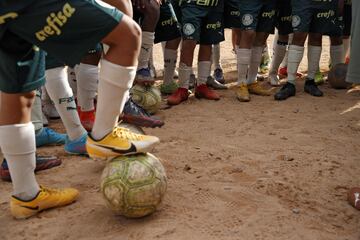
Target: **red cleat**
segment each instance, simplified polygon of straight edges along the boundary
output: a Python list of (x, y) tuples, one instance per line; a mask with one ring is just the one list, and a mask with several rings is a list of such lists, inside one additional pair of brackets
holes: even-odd
[(86, 130), (90, 132), (92, 129), (94, 124), (95, 118), (95, 110), (93, 110), (85, 112), (81, 110), (79, 115), (81, 123)]
[[(278, 71), (278, 75), (285, 76), (289, 75), (288, 74), (287, 69), (287, 67), (280, 67)], [(296, 75), (296, 76), (300, 78), (300, 77), (304, 76), (302, 74), (298, 72)]]
[(197, 86), (195, 90), (195, 97), (198, 98), (204, 98), (210, 100), (219, 100), (220, 98), (219, 94), (213, 90), (209, 89), (207, 85), (206, 84), (202, 84), (198, 86)]
[(177, 105), (181, 103), (182, 102), (187, 100), (189, 95), (188, 89), (184, 88), (178, 88), (175, 92), (168, 97), (167, 102), (170, 105)]

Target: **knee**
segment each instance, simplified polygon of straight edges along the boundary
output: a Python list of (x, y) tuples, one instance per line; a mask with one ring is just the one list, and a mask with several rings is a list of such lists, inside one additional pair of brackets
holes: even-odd
[(130, 41), (135, 43), (140, 46), (141, 40), (142, 31), (140, 27), (135, 21), (131, 20), (129, 24), (128, 25), (128, 37)]
[(309, 45), (316, 46), (321, 46), (322, 44), (322, 34), (315, 33), (311, 33), (310, 35), (309, 33), (309, 39), (308, 41)]
[(196, 41), (190, 40), (183, 40), (181, 50), (181, 52), (187, 53), (190, 52), (192, 53), (194, 50), (196, 46)]
[(331, 45), (333, 46), (337, 46), (343, 44), (343, 42), (342, 37), (330, 37), (331, 41)]
[(283, 42), (288, 42), (289, 40), (289, 36), (287, 35), (279, 35), (278, 41)]
[(149, 1), (144, 10), (145, 18), (147, 18), (148, 21), (152, 20), (156, 24), (159, 18), (160, 14), (160, 8), (159, 4), (155, 1)]
[(137, 50), (140, 48), (141, 38), (141, 30), (138, 24), (128, 16), (124, 15), (121, 22), (117, 25), (117, 26), (107, 37), (103, 39), (103, 42), (111, 47), (115, 48), (119, 46), (121, 46), (127, 50), (132, 51)]
[(35, 99), (36, 93), (35, 91), (30, 91), (32, 92), (24, 93), (23, 95), (24, 99), (29, 101), (33, 101)]
[(253, 42), (255, 38), (256, 34), (256, 32), (252, 30), (245, 30), (247, 31), (242, 31), (241, 34), (241, 38), (242, 38), (247, 41), (251, 41)]
[(123, 31), (121, 31), (120, 40), (119, 39), (118, 43), (125, 46), (130, 51), (132, 51), (140, 49), (141, 41), (141, 30), (139, 26), (136, 22), (129, 18), (128, 18), (124, 25), (125, 25)]
[(292, 42), (293, 45), (304, 46), (305, 41), (307, 36), (307, 33), (294, 33), (294, 36)]
[(25, 106), (23, 107), (30, 108), (31, 108), (35, 99), (36, 95), (35, 91), (32, 91), (32, 92), (24, 94), (25, 101), (23, 105)]

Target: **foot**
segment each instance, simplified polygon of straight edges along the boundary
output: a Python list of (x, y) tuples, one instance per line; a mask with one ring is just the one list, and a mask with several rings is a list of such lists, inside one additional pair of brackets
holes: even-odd
[(287, 83), (274, 95), (274, 99), (277, 100), (285, 100), (290, 97), (293, 96), (295, 96), (296, 92), (295, 84)]
[(160, 90), (162, 94), (167, 95), (173, 94), (178, 88), (179, 87), (177, 83), (173, 81), (173, 82), (166, 84), (163, 83), (160, 87)]
[(269, 74), (268, 78), (268, 82), (269, 82), (271, 86), (280, 86), (280, 82), (279, 78), (277, 74)]
[[(36, 172), (53, 168), (54, 167), (61, 165), (62, 161), (60, 159), (55, 156), (36, 156), (36, 165), (35, 172)], [(0, 176), (3, 181), (11, 181), (11, 178), (7, 163), (8, 162), (4, 159), (0, 167)]]
[(14, 196), (11, 197), (10, 207), (12, 215), (17, 219), (25, 219), (35, 215), (40, 212), (47, 209), (64, 206), (73, 203), (77, 199), (79, 194), (78, 190), (72, 188), (56, 189), (41, 187), (40, 191), (34, 199), (29, 201), (23, 201), (19, 199)]
[(89, 132), (92, 130), (94, 124), (95, 118), (95, 110), (91, 110), (93, 111), (80, 111), (79, 118), (80, 116), (80, 121), (84, 128)]
[(220, 96), (213, 90), (209, 89), (207, 85), (206, 84), (202, 84), (198, 86), (197, 86), (195, 90), (195, 97), (198, 98), (204, 98), (210, 100), (220, 100)]
[(168, 97), (167, 102), (170, 105), (177, 105), (181, 103), (182, 102), (187, 100), (189, 95), (188, 89), (184, 88), (178, 88), (173, 94)]
[(86, 146), (86, 142), (88, 134), (86, 133), (74, 140), (69, 140), (71, 139), (67, 138), (66, 141), (64, 148), (67, 153), (75, 155), (87, 155)]
[(250, 95), (248, 90), (247, 85), (242, 83), (243, 84), (241, 84), (237, 86), (236, 85), (235, 91), (237, 99), (241, 102), (249, 102), (250, 100)]
[(319, 89), (315, 82), (315, 80), (311, 79), (306, 79), (304, 87), (304, 90), (307, 94), (308, 93), (313, 96), (319, 97), (323, 96), (323, 92)]
[(45, 115), (46, 116), (51, 119), (59, 119), (60, 117), (60, 116), (57, 111), (54, 104), (50, 101), (46, 101), (45, 103), (44, 101), (43, 107), (42, 109)]
[(144, 85), (150, 85), (154, 84), (154, 79), (151, 75), (151, 72), (149, 68), (144, 68), (137, 70), (137, 71), (135, 79), (136, 83)]
[(161, 127), (165, 124), (164, 123), (163, 121), (152, 116), (144, 109), (138, 105), (130, 98), (126, 103), (124, 107), (122, 116), (120, 118), (121, 121), (141, 127), (151, 127), (149, 128)]
[(197, 84), (197, 80), (195, 74), (191, 74), (190, 76), (189, 85), (189, 89), (191, 89), (195, 88), (196, 84)]
[(128, 128), (115, 127), (112, 132), (111, 132), (102, 139), (100, 140), (94, 140), (89, 134), (86, 145), (89, 156), (94, 159), (99, 159), (106, 160), (111, 159), (118, 156), (125, 155), (129, 155), (139, 153), (144, 153), (152, 151), (155, 145), (159, 143), (159, 138), (153, 136), (138, 134), (131, 132)]
[(218, 82), (222, 84), (225, 84), (225, 81), (223, 71), (221, 68), (217, 68), (214, 70), (213, 77), (217, 82)]
[(214, 78), (210, 76), (207, 79), (206, 85), (214, 89), (220, 90), (224, 90), (228, 88), (227, 87), (221, 83), (219, 82)]
[(263, 88), (258, 82), (253, 82), (255, 83), (248, 84), (247, 87), (250, 94), (253, 94), (263, 96), (270, 96), (271, 94), (272, 93), (268, 90)]
[(35, 135), (36, 139), (36, 147), (46, 146), (51, 145), (60, 145), (65, 144), (66, 134), (62, 134), (58, 133), (51, 129), (46, 127), (44, 127)]

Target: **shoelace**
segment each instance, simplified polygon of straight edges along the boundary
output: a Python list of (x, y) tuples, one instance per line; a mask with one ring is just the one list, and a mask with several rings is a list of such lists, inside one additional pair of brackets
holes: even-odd
[(52, 193), (54, 194), (58, 194), (62, 192), (61, 190), (57, 189), (51, 188), (40, 186), (41, 191), (45, 193), (52, 194)]
[(142, 140), (143, 138), (143, 136), (132, 132), (128, 129), (120, 127), (116, 127), (113, 129), (112, 136), (114, 137), (118, 137), (131, 140)]

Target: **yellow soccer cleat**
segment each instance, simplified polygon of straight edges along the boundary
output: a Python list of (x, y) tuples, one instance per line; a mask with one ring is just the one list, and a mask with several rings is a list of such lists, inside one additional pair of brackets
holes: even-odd
[(249, 92), (247, 86), (247, 85), (242, 83), (242, 84), (239, 85), (235, 87), (235, 91), (237, 99), (241, 102), (248, 102), (250, 101), (250, 97)]
[(23, 201), (13, 196), (12, 196), (10, 204), (11, 212), (13, 216), (17, 219), (25, 219), (35, 215), (40, 212), (47, 209), (64, 206), (74, 202), (78, 197), (79, 193), (78, 190), (72, 188), (56, 189), (41, 187), (41, 188), (38, 194), (33, 200), (29, 201)]
[(111, 133), (110, 133), (102, 139), (98, 141), (95, 140), (89, 136), (86, 145), (89, 156), (94, 159), (98, 159), (107, 160), (116, 157), (120, 155), (129, 155), (139, 153), (143, 153), (151, 151), (158, 142), (159, 144), (159, 138), (152, 136), (133, 133), (129, 129), (120, 127), (115, 127)]
[(268, 90), (262, 87), (258, 82), (253, 82), (255, 83), (252, 83), (248, 85), (247, 86), (249, 93), (262, 96), (270, 96), (271, 94), (272, 93)]

